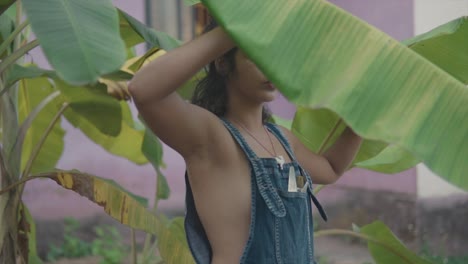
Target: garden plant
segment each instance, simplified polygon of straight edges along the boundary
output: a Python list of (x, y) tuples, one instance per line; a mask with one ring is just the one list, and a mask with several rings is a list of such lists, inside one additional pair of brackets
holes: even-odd
[[(26, 182), (38, 178), (47, 178), (103, 207), (106, 213), (123, 224), (148, 233), (141, 261), (153, 264), (156, 258), (163, 263), (194, 263), (184, 237), (183, 218), (170, 219), (157, 212), (158, 200), (169, 198), (169, 188), (161, 169), (164, 165), (161, 143), (141, 121), (132, 117), (128, 103), (127, 82), (137, 70), (156, 57), (180, 45), (180, 41), (146, 26), (113, 5), (111, 0), (92, 1), (78, 0), (1, 0), (0, 8), (0, 263), (42, 263), (37, 255), (34, 221), (21, 198)], [(463, 17), (441, 26), (427, 33), (400, 43), (337, 7), (323, 0), (296, 1), (262, 0), (222, 1), (206, 0), (202, 2), (237, 43), (298, 109), (293, 121), (275, 118), (275, 122), (288, 126), (308, 147), (319, 153), (332, 144), (345, 126), (349, 126), (366, 139), (352, 166), (387, 173), (397, 173), (422, 162), (446, 180), (466, 190), (468, 185), (464, 172), (468, 170), (468, 139), (468, 18)], [(62, 118), (85, 133), (88, 138), (108, 151), (138, 164), (152, 163), (156, 173), (157, 189), (153, 208), (148, 209), (147, 199), (127, 191), (111, 180), (75, 170), (65, 171), (55, 167), (64, 147), (64, 131), (60, 124)], [(368, 225), (347, 230), (318, 230), (314, 235), (341, 235), (358, 237), (366, 241), (376, 263), (431, 263), (407, 249), (382, 222), (377, 221)], [(41, 47), (53, 70), (46, 70), (26, 61), (27, 53), (37, 46)], [(145, 41), (151, 48), (142, 56), (135, 56), (134, 46)], [(185, 98), (189, 98), (195, 79), (181, 87), (180, 92)], [(136, 264), (136, 250), (133, 246), (132, 258)], [(186, 1), (195, 5), (199, 1)]]

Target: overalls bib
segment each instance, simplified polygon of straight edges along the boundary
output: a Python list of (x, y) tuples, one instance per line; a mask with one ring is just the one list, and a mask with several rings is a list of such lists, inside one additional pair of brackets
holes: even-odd
[[(292, 162), (284, 164), (281, 169), (274, 158), (259, 158), (249, 146), (241, 134), (229, 121), (222, 119), (225, 126), (242, 149), (248, 159), (251, 166), (251, 219), (248, 239), (240, 263), (245, 264), (309, 264), (314, 263), (313, 226), (311, 198), (325, 222), (328, 218), (312, 192), (312, 182), (310, 176), (299, 165), (286, 138), (277, 126), (269, 123), (265, 125), (268, 129), (281, 143), (290, 157)], [(188, 178), (186, 173), (186, 211), (185, 226), (188, 243), (197, 264), (211, 264), (212, 253), (210, 244), (196, 210), (192, 192)], [(303, 192), (288, 192), (289, 169), (293, 165), (296, 176), (303, 175), (308, 183), (308, 188)]]

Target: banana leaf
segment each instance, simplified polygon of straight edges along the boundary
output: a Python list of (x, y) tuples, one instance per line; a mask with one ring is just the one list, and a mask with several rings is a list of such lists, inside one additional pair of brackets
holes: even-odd
[[(0, 16), (0, 44), (4, 44), (3, 43), (10, 35), (14, 30), (14, 22), (7, 14), (3, 14), (1, 15)], [(2, 59), (7, 55), (8, 51), (8, 49), (4, 52), (0, 54), (0, 59)]]
[(126, 57), (125, 45), (119, 34), (118, 14), (111, 0), (91, 1), (61, 0), (44, 0), (40, 1), (30, 0), (24, 0), (22, 2), (33, 31), (39, 40), (42, 49), (49, 62), (57, 72), (58, 76), (65, 81), (74, 85), (81, 85), (96, 82), (99, 76), (117, 71), (124, 62)]
[(392, 264), (396, 263), (407, 264), (431, 264), (428, 260), (422, 258), (412, 252), (400, 241), (384, 223), (380, 221), (377, 221), (360, 228), (360, 232), (368, 236), (367, 243), (370, 252), (377, 264)]
[[(47, 78), (43, 77), (38, 78), (24, 79), (20, 81), (19, 98), (19, 120), (23, 126), (26, 119), (31, 115), (35, 114), (36, 107), (46, 98), (54, 92), (54, 88)], [(21, 154), (21, 170), (23, 171), (27, 162), (30, 158), (35, 147), (39, 142), (49, 124), (56, 115), (60, 107), (61, 102), (59, 98), (55, 98), (41, 109), (28, 128), (23, 143), (19, 145)], [(64, 138), (65, 132), (61, 127), (59, 121), (51, 131), (34, 162), (31, 173), (37, 173), (54, 169), (64, 150)]]
[(17, 64), (14, 64), (6, 76), (6, 80), (5, 82), (7, 86), (13, 85), (13, 84), (22, 79), (31, 79), (39, 77), (44, 77), (57, 78), (57, 74), (53, 71), (40, 68), (35, 65), (29, 65), (25, 66)]
[[(165, 50), (170, 50), (175, 48), (181, 45), (181, 41), (171, 37), (167, 33), (163, 32), (157, 31), (145, 25), (139, 21), (123, 11), (119, 9), (120, 16), (126, 20), (126, 23), (121, 21), (121, 25), (126, 25), (127, 22), (131, 26), (136, 34), (142, 38), (153, 47), (154, 46), (158, 47)], [(132, 39), (136, 39), (138, 38), (127, 31), (125, 33), (126, 39), (130, 44)]]
[(79, 125), (79, 129), (91, 140), (102, 147), (110, 153), (127, 159), (137, 164), (146, 164), (148, 161), (143, 154), (139, 146), (142, 145), (144, 134), (144, 130), (136, 129), (133, 124), (134, 124), (128, 105), (123, 101), (120, 105), (123, 117), (120, 121), (121, 130), (119, 134), (115, 136), (107, 135), (99, 131), (91, 122), (74, 112), (65, 112), (65, 116), (69, 121), (74, 120)]
[(402, 42), (408, 47), (433, 63), (463, 83), (468, 84), (468, 29), (468, 16), (465, 16), (442, 25), (428, 32)]
[(107, 214), (121, 223), (129, 226), (135, 229), (141, 230), (156, 235), (160, 244), (160, 252), (167, 263), (194, 263), (192, 256), (187, 245), (184, 241), (180, 241), (180, 228), (177, 222), (168, 226), (160, 217), (151, 213), (146, 209), (146, 205), (140, 202), (140, 197), (129, 193), (112, 181), (95, 176), (83, 173), (75, 170), (71, 171), (59, 171), (44, 173), (32, 176), (38, 178), (49, 178), (64, 188), (71, 190), (87, 198), (103, 208)]
[(327, 236), (334, 235), (356, 237), (366, 241), (368, 246), (369, 251), (374, 259), (376, 264), (392, 264), (396, 263), (407, 264), (432, 264), (427, 260), (419, 256), (406, 247), (392, 232), (382, 221), (376, 221), (372, 223), (359, 228), (356, 224), (352, 224), (352, 230), (334, 229), (328, 229), (316, 231), (314, 233), (314, 237)]
[(62, 79), (54, 79), (56, 87), (60, 90), (66, 101), (70, 103), (70, 107), (73, 113), (77, 115), (70, 115), (70, 111), (66, 111), (65, 117), (76, 127), (80, 127), (80, 122), (84, 119), (91, 123), (102, 133), (111, 136), (117, 136), (121, 130), (122, 110), (119, 102), (107, 95), (107, 87), (101, 83), (93, 86), (75, 87), (66, 83)]
[[(124, 12), (118, 9), (120, 35), (123, 41), (124, 41), (127, 48), (131, 48), (138, 44), (142, 43), (145, 41), (134, 29), (130, 24), (127, 19), (125, 15), (124, 17)], [(128, 13), (127, 16), (129, 16)]]
[(373, 27), (335, 6), (323, 0), (315, 0), (287, 2), (276, 0), (266, 2), (258, 0), (226, 1), (204, 0), (204, 4), (240, 47), (259, 67), (290, 101), (299, 106), (329, 109), (339, 116), (360, 135), (367, 139), (391, 143), (405, 149), (446, 180), (464, 189), (468, 189), (468, 181), (464, 175), (468, 168), (466, 161), (468, 153), (468, 91), (466, 85), (420, 55)]
[[(137, 72), (140, 69), (158, 57), (163, 55), (167, 52), (159, 48), (160, 47), (155, 46), (147, 51), (144, 55), (138, 58), (134, 58), (134, 60), (129, 65), (127, 69), (133, 73)], [(177, 89), (178, 94), (184, 99), (189, 100), (192, 96), (197, 83), (201, 79), (206, 75), (205, 71), (201, 70), (189, 80), (182, 85), (182, 86)]]
[(141, 146), (141, 151), (150, 162), (157, 173), (156, 177), (157, 177), (156, 195), (155, 200), (168, 199), (170, 195), (170, 189), (165, 175), (161, 172), (160, 167), (165, 165), (163, 161), (163, 150), (162, 145), (159, 139), (146, 127), (143, 142)]
[(184, 0), (184, 4), (188, 6), (192, 6), (199, 3), (201, 2), (198, 0)]

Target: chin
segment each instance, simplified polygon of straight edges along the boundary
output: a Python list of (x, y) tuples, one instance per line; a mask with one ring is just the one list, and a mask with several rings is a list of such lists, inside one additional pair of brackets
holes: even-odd
[(277, 90), (273, 90), (275, 91), (268, 92), (265, 96), (264, 101), (266, 102), (270, 102), (275, 100), (277, 96)]

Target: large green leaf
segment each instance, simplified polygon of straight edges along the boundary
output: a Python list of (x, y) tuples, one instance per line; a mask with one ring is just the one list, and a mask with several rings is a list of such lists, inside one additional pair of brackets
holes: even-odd
[(367, 160), (362, 161), (355, 164), (353, 164), (357, 167), (363, 168), (384, 173), (394, 174), (411, 168), (420, 162), (413, 155), (405, 150), (397, 146), (393, 145), (388, 145), (385, 149), (375, 156)]
[[(23, 125), (28, 116), (32, 114), (36, 107), (55, 90), (47, 78), (42, 77), (31, 79), (24, 79), (20, 82), (19, 97), (19, 120)], [(21, 150), (21, 170), (23, 170), (27, 162), (31, 156), (33, 150), (40, 140), (52, 120), (59, 110), (61, 101), (58, 97), (44, 107), (40, 111), (29, 126)], [(33, 164), (31, 172), (34, 173), (48, 171), (55, 168), (56, 164), (63, 153), (64, 145), (64, 136), (65, 132), (61, 127), (59, 121), (50, 132), (46, 140)]]
[(49, 178), (64, 188), (69, 189), (87, 198), (102, 207), (106, 213), (118, 221), (133, 228), (141, 230), (155, 235), (162, 244), (167, 246), (159, 249), (166, 263), (194, 263), (193, 259), (186, 243), (180, 240), (179, 228), (176, 221), (174, 226), (170, 225), (168, 226), (157, 216), (149, 212), (144, 206), (125, 191), (114, 183), (99, 177), (75, 171), (56, 171), (35, 175), (38, 177)]
[(145, 41), (138, 32), (137, 33), (134, 29), (129, 23), (126, 17), (127, 16), (131, 16), (127, 14), (120, 10), (119, 9), (118, 15), (119, 13), (119, 25), (121, 38), (123, 39), (127, 48), (130, 48)]
[[(429, 60), (463, 82), (468, 84), (468, 48), (468, 38), (462, 38), (468, 34), (468, 23), (463, 23), (465, 19), (457, 19), (428, 32), (405, 41), (403, 43)], [(396, 173), (411, 168), (419, 162), (416, 158), (407, 151), (395, 145), (391, 145), (387, 147), (376, 156), (362, 162), (356, 161), (355, 166), (385, 173)], [(320, 124), (315, 125), (310, 123), (316, 122), (318, 118), (308, 118), (308, 112), (313, 112), (317, 115), (320, 115), (320, 111), (309, 109), (304, 111), (298, 111), (295, 118), (302, 121), (302, 126), (298, 126), (294, 127), (294, 131), (297, 135), (301, 135), (304, 142), (314, 142), (317, 136), (312, 129), (302, 131), (304, 126), (311, 126), (320, 129)], [(372, 142), (364, 141), (363, 147), (367, 144)], [(322, 110), (323, 114), (327, 112)]]
[[(331, 111), (326, 109), (319, 109), (315, 110), (308, 108), (298, 107), (292, 126), (292, 132), (310, 149), (316, 152), (325, 150), (334, 143), (347, 125), (342, 121), (340, 117)], [(353, 163), (359, 162), (370, 158), (376, 155), (384, 149), (387, 144), (378, 141), (364, 140), (360, 149)], [(322, 144), (327, 140), (326, 145), (322, 146)]]
[[(86, 120), (93, 124), (101, 133), (112, 136), (117, 136), (121, 130), (122, 111), (119, 102), (107, 94), (107, 89), (105, 85), (101, 84), (83, 87), (75, 87), (70, 85), (59, 79), (54, 79), (57, 87), (62, 93), (66, 101), (70, 103), (70, 107), (72, 111), (66, 111), (65, 117), (76, 127), (81, 127), (81, 120)], [(75, 115), (69, 113), (71, 112), (75, 113)]]
[[(2, 129), (1, 138), (1, 147), (0, 151), (2, 151), (5, 167), (8, 172), (5, 180), (8, 182), (20, 176), (21, 154), (15, 147), (17, 143), (17, 139), (19, 131), (18, 110), (17, 98), (18, 96), (18, 89), (10, 89), (9, 91), (1, 95), (0, 96), (0, 121), (1, 123), (0, 128)], [(0, 89), (3, 89), (3, 83), (0, 81)]]
[(23, 66), (18, 64), (14, 64), (6, 77), (6, 84), (7, 86), (12, 85), (16, 82), (23, 78), (28, 79), (47, 76), (48, 77), (53, 78), (57, 78), (55, 71), (48, 70), (40, 68), (35, 65), (33, 65)]
[(413, 50), (418, 53), (462, 82), (468, 85), (468, 17), (462, 17), (438, 27), (428, 32), (405, 41), (403, 43)]
[(368, 236), (368, 247), (371, 254), (377, 264), (393, 264), (397, 263), (406, 264), (430, 264), (430, 262), (420, 257), (406, 248), (406, 247), (392, 232), (385, 224), (379, 221), (377, 221), (365, 226), (360, 229), (360, 232)]
[(468, 190), (468, 180), (464, 177), (468, 167), (466, 160), (468, 153), (468, 90), (464, 84), (421, 56), (390, 37), (341, 9), (323, 0), (308, 0), (284, 2), (279, 0), (265, 1), (258, 0), (228, 1), (204, 0), (205, 4), (211, 13), (246, 53), (291, 102), (312, 108), (327, 108), (336, 113), (359, 134), (366, 138), (395, 144), (407, 150), (447, 180)]
[(145, 132), (143, 143), (141, 147), (142, 152), (148, 160), (152, 165), (156, 171), (157, 183), (156, 195), (155, 199), (156, 201), (162, 199), (168, 199), (170, 195), (170, 189), (165, 176), (160, 169), (164, 165), (163, 160), (163, 150), (162, 145), (159, 139), (147, 128)]
[(112, 154), (123, 157), (137, 164), (146, 164), (148, 161), (141, 151), (140, 147), (143, 141), (144, 131), (134, 128), (133, 122), (128, 105), (123, 101), (120, 105), (122, 112), (122, 118), (120, 121), (121, 130), (119, 134), (115, 136), (106, 135), (100, 131), (90, 122), (82, 116), (73, 111), (65, 112), (65, 116), (68, 121), (72, 121), (77, 123), (80, 130), (91, 140), (102, 147), (107, 151)]
[(167, 235), (163, 237), (158, 237), (158, 247), (161, 255), (166, 263), (181, 263), (185, 264), (194, 263), (194, 261), (190, 253), (190, 256), (184, 256), (182, 257), (175, 254), (179, 250), (185, 253), (189, 249), (185, 234), (184, 223), (184, 217), (178, 217), (173, 219), (172, 219), (169, 225)]
[[(7, 14), (3, 14), (1, 15), (0, 16), (0, 44), (4, 44), (3, 43), (10, 35), (14, 30), (14, 22)], [(4, 51), (6, 52), (0, 53), (0, 58), (2, 59), (7, 55), (7, 51), (9, 50)]]
[[(291, 130), (308, 148), (318, 153), (319, 150), (324, 151), (335, 142), (344, 129), (345, 125), (338, 115), (327, 109), (313, 109), (302, 107), (298, 107), (297, 111), (294, 117)], [(419, 161), (406, 151), (394, 145), (390, 146), (380, 141), (369, 140), (365, 139), (358, 153), (352, 163), (352, 166), (363, 168), (386, 173), (397, 173), (415, 166)]]
[(125, 60), (126, 56), (125, 46), (119, 33), (118, 15), (110, 0), (93, 1), (89, 0), (23, 0), (22, 2), (33, 31), (39, 40), (42, 48), (48, 60), (62, 79), (75, 85), (79, 85), (96, 82), (99, 76), (118, 70)]
[[(166, 53), (166, 51), (159, 48), (159, 47), (155, 46), (147, 51), (144, 55), (138, 58), (134, 58), (134, 60), (129, 65), (127, 70), (134, 72), (138, 71), (140, 69), (158, 57)], [(195, 88), (197, 84), (206, 74), (205, 70), (201, 70), (190, 79), (177, 89), (178, 94), (185, 99), (189, 101), (192, 96)]]
[[(152, 46), (156, 46), (165, 50), (170, 50), (180, 46), (181, 42), (177, 39), (173, 38), (166, 33), (155, 30), (145, 25), (139, 21), (123, 11), (119, 10), (121, 16), (126, 19), (128, 24), (132, 27), (135, 33), (136, 33)], [(128, 32), (125, 34), (129, 34)]]

